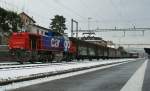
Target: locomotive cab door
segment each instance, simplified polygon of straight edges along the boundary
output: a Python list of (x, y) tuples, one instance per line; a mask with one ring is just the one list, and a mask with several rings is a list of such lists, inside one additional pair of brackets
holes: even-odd
[(38, 61), (39, 58), (37, 48), (38, 50), (38, 41), (39, 43), (38, 39), (39, 41), (39, 36), (32, 34), (29, 35), (29, 39), (30, 51), (31, 49), (30, 53), (30, 57), (29, 61), (32, 63), (35, 63), (33, 62)]
[(31, 50), (36, 50), (37, 48), (37, 44), (38, 40), (37, 36), (31, 35), (30, 36), (30, 46)]

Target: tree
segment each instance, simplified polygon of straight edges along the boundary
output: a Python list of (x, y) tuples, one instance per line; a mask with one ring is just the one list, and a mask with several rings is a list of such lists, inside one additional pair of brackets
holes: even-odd
[(21, 18), (20, 17), (17, 13), (10, 11), (8, 11), (0, 7), (0, 26), (3, 31), (4, 32), (5, 32), (9, 33), (10, 31), (8, 30), (12, 30), (12, 32), (16, 32), (20, 30), (22, 26)]
[(55, 15), (55, 16), (52, 20), (51, 18), (52, 22), (50, 24), (50, 29), (53, 31), (58, 32), (63, 34), (65, 29), (67, 29), (65, 24), (66, 20), (63, 16)]

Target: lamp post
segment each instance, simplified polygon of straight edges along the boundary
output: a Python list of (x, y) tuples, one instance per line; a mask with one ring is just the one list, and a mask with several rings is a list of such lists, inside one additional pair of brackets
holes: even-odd
[(89, 17), (88, 17), (88, 29), (90, 32), (90, 20), (93, 18)]

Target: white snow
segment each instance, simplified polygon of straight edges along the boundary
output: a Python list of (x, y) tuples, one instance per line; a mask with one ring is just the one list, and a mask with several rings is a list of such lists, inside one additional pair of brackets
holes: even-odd
[(113, 64), (100, 67), (90, 69), (78, 71), (76, 72), (74, 72), (63, 74), (53, 76), (42, 78), (33, 80), (20, 82), (16, 83), (9, 84), (4, 86), (0, 86), (0, 91), (4, 91), (11, 90), (19, 88), (28, 86), (33, 85), (39, 84), (42, 83), (49, 82), (55, 80), (61, 79), (69, 77), (78, 75), (83, 74), (88, 72), (92, 72), (98, 70), (104, 69), (119, 65), (130, 62), (128, 61), (129, 62), (124, 62)]
[(102, 60), (96, 61), (98, 60), (88, 61), (88, 60), (77, 62), (61, 63), (57, 63), (52, 64), (50, 63), (45, 65), (47, 66), (32, 67), (18, 68), (14, 69), (10, 69), (4, 70), (5, 69), (0, 69), (0, 81), (13, 80), (20, 78), (23, 78), (30, 77), (37, 74), (42, 74), (50, 72), (55, 73), (67, 70), (76, 69), (76, 68), (89, 67), (96, 65), (107, 64), (111, 63), (120, 62), (131, 60), (132, 60), (132, 61), (136, 59), (112, 59), (114, 60), (110, 59), (112, 60)]

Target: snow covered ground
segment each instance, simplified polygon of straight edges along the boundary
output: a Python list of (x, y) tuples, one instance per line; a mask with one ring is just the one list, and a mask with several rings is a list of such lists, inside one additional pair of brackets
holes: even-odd
[(77, 62), (72, 62), (66, 63), (68, 62), (58, 63), (53, 63), (55, 64), (50, 63), (45, 66), (33, 67), (34, 68), (30, 67), (26, 68), (10, 69), (4, 70), (6, 69), (0, 69), (0, 82), (2, 82), (10, 80), (14, 80), (19, 79), (26, 78), (39, 75), (39, 74), (41, 75), (47, 73), (58, 73), (62, 71), (64, 71), (80, 68), (89, 67), (98, 65), (107, 64), (119, 62), (129, 61), (129, 60), (133, 61), (136, 59), (112, 59), (110, 60), (100, 60), (96, 61), (98, 60), (88, 61), (88, 60)]

